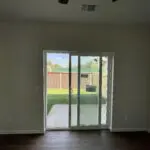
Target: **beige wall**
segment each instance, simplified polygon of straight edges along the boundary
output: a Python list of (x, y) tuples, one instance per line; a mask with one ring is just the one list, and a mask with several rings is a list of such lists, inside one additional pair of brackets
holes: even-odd
[(148, 26), (136, 25), (138, 26), (108, 26), (80, 25), (50, 24), (28, 23), (0, 23), (0, 66), (1, 70), (0, 87), (1, 92), (0, 95), (0, 132), (38, 132), (43, 131), (43, 95), (42, 64), (42, 48), (53, 50), (54, 49), (59, 50), (94, 51), (101, 52), (99, 51), (115, 52), (115, 85), (112, 127), (115, 131), (116, 129), (143, 130), (147, 128), (147, 105), (149, 98), (148, 84), (147, 84), (149, 72), (148, 59), (150, 44), (150, 31)]

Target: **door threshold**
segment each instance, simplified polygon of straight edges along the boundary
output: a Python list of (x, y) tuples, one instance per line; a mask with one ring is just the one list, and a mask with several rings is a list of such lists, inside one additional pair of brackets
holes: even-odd
[(50, 131), (82, 131), (87, 130), (91, 131), (94, 130), (92, 131), (97, 130), (106, 130), (109, 128), (106, 126), (102, 126), (100, 127), (96, 127), (98, 128), (92, 127), (86, 127), (88, 128), (84, 127), (78, 127), (64, 128), (48, 128), (45, 130), (49, 132)]
[(47, 128), (46, 131), (69, 131), (71, 129), (67, 128)]
[(78, 131), (76, 132), (81, 131), (81, 132), (84, 131), (98, 131), (109, 130), (107, 129), (47, 129), (46, 132), (52, 132), (50, 131), (54, 132), (58, 132), (56, 131), (60, 132), (63, 131), (61, 132), (66, 131), (71, 132)]

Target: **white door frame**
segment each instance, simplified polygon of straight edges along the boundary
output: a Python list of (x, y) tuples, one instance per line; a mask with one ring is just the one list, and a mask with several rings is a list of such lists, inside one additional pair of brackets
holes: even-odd
[[(110, 93), (112, 90), (112, 79), (113, 81), (112, 75), (112, 62), (111, 64), (114, 54), (112, 53), (97, 53), (89, 52), (88, 54), (86, 53), (73, 52), (67, 51), (48, 50), (43, 50), (43, 100), (43, 105), (44, 111), (43, 115), (44, 121), (43, 119), (44, 125), (44, 131), (49, 130), (85, 130), (90, 129), (94, 130), (101, 129), (108, 129), (108, 127), (111, 122), (111, 120), (110, 122), (112, 115), (111, 117), (112, 112), (111, 111), (112, 103), (110, 99), (111, 95)], [(80, 56), (99, 56), (100, 58), (100, 67), (98, 68), (102, 69), (102, 60), (102, 56), (108, 56), (108, 78), (107, 85), (108, 83), (107, 89), (108, 87), (107, 94), (107, 112), (106, 125), (101, 125), (101, 102), (100, 100), (102, 95), (101, 91), (102, 75), (100, 72), (99, 76), (100, 74), (99, 86), (100, 90), (99, 95), (99, 125), (93, 126), (79, 126), (80, 124), (80, 110), (79, 97), (78, 100), (78, 105), (77, 110), (78, 114), (77, 125), (76, 127), (71, 127), (71, 57), (72, 55), (76, 55), (79, 56), (78, 63), (80, 64)], [(47, 121), (46, 123), (47, 117), (47, 78), (47, 69), (46, 65), (47, 59), (47, 53), (68, 53), (69, 55), (69, 94), (69, 116), (68, 125), (69, 125), (67, 129), (66, 128), (62, 129), (47, 129), (46, 124), (47, 126)], [(78, 85), (78, 97), (80, 94), (80, 89)], [(78, 67), (79, 72), (78, 72), (80, 75), (80, 65), (79, 64)], [(78, 82), (80, 82), (79, 75), (78, 77)], [(79, 83), (78, 83), (79, 85), (81, 84)], [(110, 71), (111, 73), (109, 73)]]
[(46, 132), (47, 128), (47, 125), (46, 127), (47, 123), (47, 69), (46, 65), (47, 67), (46, 61), (47, 63), (47, 59), (46, 55), (47, 57), (47, 53), (44, 49), (43, 54), (43, 112), (44, 110), (43, 115), (43, 120), (44, 118), (43, 123), (44, 132)]
[[(44, 107), (43, 111), (44, 109), (43, 115), (44, 121), (43, 119), (44, 124), (43, 122), (44, 130), (44, 132), (49, 131), (53, 131), (58, 130), (56, 131), (61, 130), (70, 130), (69, 127), (69, 125), (68, 128), (47, 128), (47, 95), (46, 97), (47, 93), (47, 66), (46, 68), (47, 64), (47, 53), (68, 53), (70, 58), (70, 53), (69, 51), (65, 51), (51, 50), (44, 50), (43, 48), (43, 109)], [(69, 120), (68, 122), (68, 125), (70, 124)], [(70, 111), (68, 115), (70, 116)], [(69, 107), (71, 106), (70, 104)], [(70, 94), (70, 91), (69, 92)]]

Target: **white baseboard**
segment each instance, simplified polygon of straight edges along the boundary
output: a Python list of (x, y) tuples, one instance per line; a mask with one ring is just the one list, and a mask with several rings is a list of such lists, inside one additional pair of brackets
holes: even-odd
[(114, 128), (109, 130), (112, 132), (144, 132), (142, 131), (147, 132), (147, 129), (139, 128)]
[(44, 134), (44, 131), (42, 130), (0, 130), (0, 134)]

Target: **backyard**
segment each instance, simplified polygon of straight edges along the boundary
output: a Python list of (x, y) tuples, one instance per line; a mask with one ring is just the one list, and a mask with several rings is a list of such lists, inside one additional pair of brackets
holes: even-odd
[[(48, 114), (52, 107), (52, 106), (56, 104), (68, 104), (69, 102), (68, 97), (69, 99), (69, 90), (67, 89), (50, 89), (50, 87), (47, 91), (47, 112)], [(98, 93), (96, 92), (88, 92), (84, 89), (80, 89), (80, 104), (98, 104)], [(77, 89), (73, 89), (72, 91), (72, 95), (71, 102), (73, 104), (77, 104)], [(102, 104), (105, 104), (106, 102), (106, 98), (103, 97), (101, 101)]]
[[(100, 101), (102, 105), (99, 105), (99, 74), (99, 56), (95, 57), (96, 56), (81, 56), (80, 59), (81, 60), (80, 65), (80, 95), (78, 95), (78, 83), (79, 79), (78, 68), (79, 64), (78, 63), (78, 56), (71, 56), (71, 81), (69, 81), (69, 58), (69, 54), (53, 53), (49, 53), (47, 56), (47, 94), (47, 128), (68, 128), (68, 123), (70, 119), (71, 123), (71, 126), (77, 126), (77, 115), (81, 116), (80, 117), (80, 126), (96, 125), (98, 124), (99, 106), (101, 107), (101, 123), (106, 125), (106, 111), (107, 103), (106, 105), (107, 93), (107, 59), (103, 57), (102, 75), (102, 98)], [(71, 105), (69, 105), (69, 82), (71, 83)], [(71, 117), (69, 120), (69, 112), (71, 112)], [(81, 113), (76, 113), (78, 109)], [(79, 101), (78, 100), (79, 97)]]

